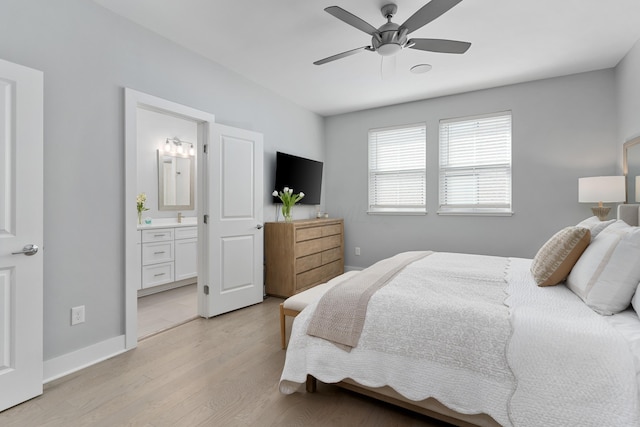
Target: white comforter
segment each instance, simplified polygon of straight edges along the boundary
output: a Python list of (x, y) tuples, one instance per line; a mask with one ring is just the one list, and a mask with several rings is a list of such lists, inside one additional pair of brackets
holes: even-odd
[(625, 340), (603, 319), (588, 308), (564, 286), (549, 288), (536, 288), (529, 273), (530, 260), (512, 259), (471, 255), (436, 253), (409, 266), (371, 298), (363, 331), (358, 346), (349, 353), (324, 340), (306, 335), (306, 330), (315, 304), (310, 305), (295, 320), (280, 385), (282, 393), (291, 393), (299, 389), (309, 373), (324, 382), (331, 383), (347, 378), (369, 387), (390, 386), (406, 398), (417, 401), (432, 397), (459, 413), (487, 413), (502, 425), (529, 426), (607, 425), (624, 426), (638, 425), (638, 395), (633, 360)]
[(640, 426), (638, 384), (636, 377), (634, 359), (629, 343), (612, 325), (607, 318), (595, 313), (574, 294), (564, 286), (541, 288), (534, 285), (529, 272), (530, 260), (514, 259), (511, 264), (507, 303), (511, 308), (511, 320), (514, 330), (507, 352), (509, 363), (518, 381), (518, 385), (510, 403), (511, 418), (514, 426), (543, 425), (548, 426)]

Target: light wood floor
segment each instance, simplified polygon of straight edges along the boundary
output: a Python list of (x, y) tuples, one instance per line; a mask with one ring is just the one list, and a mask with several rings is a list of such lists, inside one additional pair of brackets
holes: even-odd
[(138, 298), (138, 338), (139, 340), (180, 324), (184, 323), (197, 317), (197, 284), (192, 284)]
[(286, 396), (278, 392), (278, 383), (286, 352), (280, 348), (278, 306), (282, 300), (268, 297), (264, 303), (206, 320), (200, 318), (146, 339), (136, 349), (47, 384), (43, 395), (0, 414), (0, 426), (155, 426), (424, 426), (446, 426), (446, 424), (387, 405), (329, 385), (320, 384), (315, 394), (299, 393)]

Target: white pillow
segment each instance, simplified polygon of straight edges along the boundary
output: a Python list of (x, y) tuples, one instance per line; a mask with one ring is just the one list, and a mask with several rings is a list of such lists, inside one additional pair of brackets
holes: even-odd
[(636, 313), (640, 316), (640, 284), (636, 289), (636, 291), (632, 299), (632, 306)]
[(586, 219), (577, 224), (578, 227), (588, 228), (591, 232), (591, 241), (593, 241), (597, 235), (601, 232), (608, 226), (612, 224), (617, 221), (614, 219), (605, 221), (601, 221), (597, 216), (593, 216)]
[(600, 314), (609, 315), (625, 310), (629, 305), (636, 289), (640, 282), (640, 227), (631, 227), (621, 220), (617, 220), (600, 232), (584, 252), (573, 268), (567, 279), (567, 287), (580, 297), (587, 305)]

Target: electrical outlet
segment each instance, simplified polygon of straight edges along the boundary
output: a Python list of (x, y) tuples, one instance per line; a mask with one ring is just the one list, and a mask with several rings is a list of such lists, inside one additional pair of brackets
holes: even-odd
[(75, 325), (86, 322), (85, 321), (85, 306), (84, 305), (80, 306), (71, 308), (71, 325)]
[(356, 256), (360, 256), (361, 254), (361, 252), (360, 247), (355, 247), (355, 254)]

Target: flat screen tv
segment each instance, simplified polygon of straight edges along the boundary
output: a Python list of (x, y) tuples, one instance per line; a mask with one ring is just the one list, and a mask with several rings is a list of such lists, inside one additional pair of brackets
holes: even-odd
[[(297, 203), (311, 205), (319, 205), (321, 198), (321, 190), (323, 163), (321, 162), (280, 152), (276, 153), (276, 166), (275, 189), (280, 192), (285, 186), (293, 189), (295, 193), (303, 192), (306, 195)], [(273, 197), (273, 203), (281, 203), (278, 197)]]

